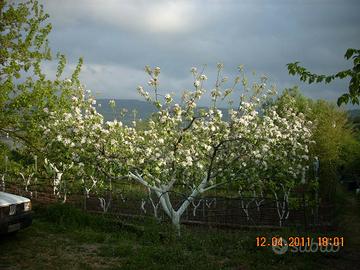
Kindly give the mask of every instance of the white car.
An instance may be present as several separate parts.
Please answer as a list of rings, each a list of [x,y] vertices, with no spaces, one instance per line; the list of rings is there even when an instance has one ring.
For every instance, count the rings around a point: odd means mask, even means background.
[[[31,212],[32,207],[30,199],[20,196],[4,192],[0,192],[0,234],[14,233],[23,228],[30,226],[32,222],[32,210]]]

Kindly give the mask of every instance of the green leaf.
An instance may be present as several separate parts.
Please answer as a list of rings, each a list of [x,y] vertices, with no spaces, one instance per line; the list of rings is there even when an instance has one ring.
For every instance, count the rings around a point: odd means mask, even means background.
[[[340,106],[344,103],[345,104],[347,104],[349,102],[349,98],[350,98],[349,94],[344,94],[338,98],[337,105]]]
[[[329,76],[325,78],[325,83],[330,83],[332,79],[332,78],[333,77]]]
[[[347,50],[344,56],[347,60],[350,59],[355,52],[357,50],[350,48],[348,49]]]

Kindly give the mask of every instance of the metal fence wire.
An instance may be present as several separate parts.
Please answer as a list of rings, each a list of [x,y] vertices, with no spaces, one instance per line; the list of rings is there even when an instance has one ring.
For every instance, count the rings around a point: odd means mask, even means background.
[[[213,196],[198,198],[194,198],[180,219],[183,223],[235,228],[254,226],[259,227],[286,227],[288,226],[306,228],[304,229],[319,227],[323,229],[330,227],[334,224],[334,209],[333,205],[310,205],[300,191],[292,195],[297,198],[300,203],[295,207],[288,203],[271,197],[253,196],[249,197],[239,196],[235,197]],[[153,216],[160,220],[169,220],[162,208],[159,199],[155,196],[149,196],[146,190],[136,187],[135,192],[130,188],[125,188],[120,191],[104,192],[100,194],[91,193],[87,194],[69,194],[66,201],[76,205],[90,212],[107,213],[115,216],[119,218],[140,218]],[[52,187],[37,189],[33,186],[29,187],[26,192],[22,186],[12,184],[8,186],[6,191],[31,198],[35,201],[46,204],[64,200],[54,195]],[[178,193],[171,194],[170,193],[175,211],[186,199]]]

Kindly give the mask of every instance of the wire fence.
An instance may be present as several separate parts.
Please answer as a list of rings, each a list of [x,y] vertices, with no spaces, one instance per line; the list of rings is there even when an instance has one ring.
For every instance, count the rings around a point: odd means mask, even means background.
[[[269,227],[276,228],[289,226],[304,229],[314,228],[331,229],[334,224],[334,205],[312,204],[306,199],[303,192],[299,191],[292,195],[296,199],[297,204],[293,205],[288,201],[281,198],[258,196],[245,196],[229,197],[212,195],[207,197],[194,198],[191,202],[181,218],[181,222],[187,224],[193,224],[232,228],[251,227]],[[161,205],[159,198],[150,194],[143,187],[129,183],[126,188],[115,191],[105,191],[100,194],[90,193],[75,193],[67,195],[66,201],[81,207],[86,211],[107,213],[122,219],[140,218],[153,216],[159,220],[169,220]],[[52,186],[38,188],[33,185],[24,189],[24,186],[13,184],[7,186],[6,191],[28,197],[37,202],[44,204],[48,204],[65,200],[54,193]],[[180,193],[170,194],[175,211],[187,198],[182,197]]]

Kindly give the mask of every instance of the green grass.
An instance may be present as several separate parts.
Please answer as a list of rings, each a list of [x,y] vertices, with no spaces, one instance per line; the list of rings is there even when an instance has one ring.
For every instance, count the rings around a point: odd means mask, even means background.
[[[257,236],[266,236],[270,238],[275,235],[288,236],[308,236],[310,233],[298,232],[289,230],[277,231],[244,231],[234,230],[230,231],[197,227],[182,227],[182,237],[178,238],[171,225],[165,224],[159,224],[151,219],[129,223],[116,221],[106,216],[91,215],[68,205],[54,205],[47,208],[37,208],[33,225],[14,236],[0,238],[0,269],[151,269],[301,269],[355,269],[358,265],[355,257],[349,257],[345,255],[347,247],[336,253],[294,253],[288,252],[283,255],[276,255],[269,247],[255,247],[255,240]],[[315,237],[319,234],[310,234]]]

